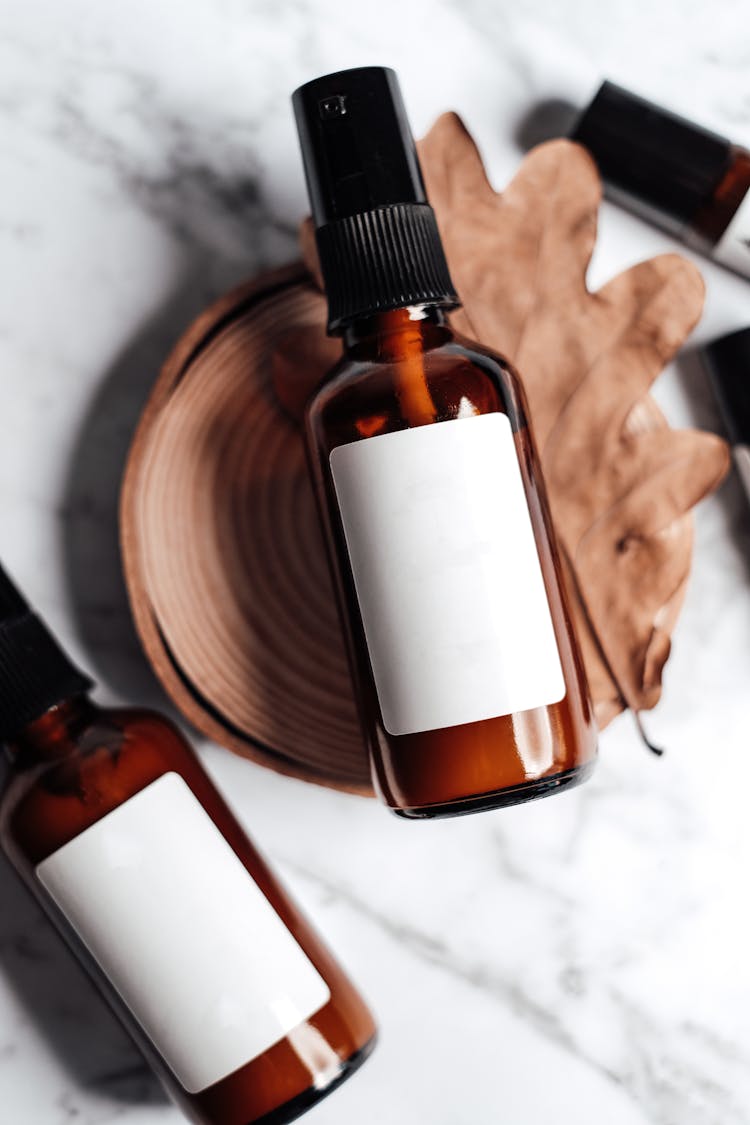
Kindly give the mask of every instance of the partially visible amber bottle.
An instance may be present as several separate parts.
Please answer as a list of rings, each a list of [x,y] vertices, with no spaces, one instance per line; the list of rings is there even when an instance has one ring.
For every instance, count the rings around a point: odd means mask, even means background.
[[[655,223],[689,245],[746,277],[750,277],[750,151],[613,83],[606,80],[578,119],[570,136],[587,147],[595,159],[610,198]]]
[[[329,331],[343,335],[345,356],[315,394],[307,409],[308,446],[361,716],[377,786],[392,811],[409,818],[446,816],[515,803],[557,791],[585,779],[595,760],[595,733],[582,667],[570,624],[539,466],[517,377],[506,362],[478,345],[456,338],[446,323],[445,310],[458,305],[425,189],[394,73],[384,68],[363,68],[323,77],[296,90],[294,103],[329,307]]]
[[[347,977],[260,857],[178,730],[157,714],[135,710],[102,710],[87,698],[92,683],[71,664],[5,574],[0,569],[0,739],[8,750],[12,769],[0,803],[0,840],[4,852],[78,953],[189,1119],[202,1125],[278,1125],[292,1120],[336,1087],[367,1057],[375,1038],[371,1014]]]

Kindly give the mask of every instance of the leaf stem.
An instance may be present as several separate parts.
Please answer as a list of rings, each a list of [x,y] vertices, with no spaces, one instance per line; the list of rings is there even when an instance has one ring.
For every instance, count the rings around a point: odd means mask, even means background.
[[[647,735],[639,711],[632,710],[632,714],[639,734],[647,749],[657,756],[662,756],[665,752],[664,748],[660,747],[653,743]]]

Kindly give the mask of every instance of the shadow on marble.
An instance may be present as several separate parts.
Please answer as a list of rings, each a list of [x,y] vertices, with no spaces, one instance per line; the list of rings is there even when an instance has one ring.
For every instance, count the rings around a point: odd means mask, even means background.
[[[563,99],[549,99],[537,103],[517,121],[513,131],[514,141],[524,153],[545,141],[569,135],[580,113],[580,109]]]
[[[188,324],[219,292],[242,279],[234,263],[233,277],[214,259],[209,262],[196,258],[184,281],[125,348],[103,378],[75,437],[73,451],[63,485],[61,532],[62,557],[75,623],[87,656],[86,669],[120,696],[139,705],[155,706],[173,713],[173,707],[158,683],[142,651],[131,616],[121,565],[118,531],[118,509],[121,480],[134,431],[164,359]]]
[[[75,625],[84,649],[85,669],[125,700],[175,713],[144,656],[132,621],[121,566],[118,531],[118,509],[121,478],[135,428],[165,356],[191,321],[217,294],[251,274],[196,254],[170,299],[153,314],[104,375],[75,436],[71,458],[62,479],[60,547]],[[0,1052],[11,1067],[16,1039],[25,1035],[26,1015],[43,1036],[76,1087],[124,1104],[167,1105],[168,1098],[154,1073],[53,926],[0,853],[0,973],[23,1013]]]
[[[18,1041],[28,1035],[25,1025],[28,1019],[41,1034],[77,1087],[121,1103],[154,1105],[168,1103],[166,1093],[133,1042],[122,1027],[51,923],[37,905],[4,856],[0,855],[0,972],[23,1012],[14,1026],[10,1019],[4,1028],[3,1059],[5,1066],[12,1067]]]
[[[691,425],[727,437],[719,412],[698,348],[683,348],[674,361],[677,375],[690,416]],[[736,473],[732,470],[716,494],[729,535],[741,554],[745,564],[746,575],[750,580],[750,505]]]

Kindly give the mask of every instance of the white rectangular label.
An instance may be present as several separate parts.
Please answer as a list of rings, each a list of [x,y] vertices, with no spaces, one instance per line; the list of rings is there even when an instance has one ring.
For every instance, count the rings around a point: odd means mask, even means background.
[[[745,196],[713,252],[713,257],[723,264],[745,276],[750,278],[750,191]]]
[[[327,1003],[331,995],[323,980],[183,779],[174,772],[164,775],[39,864],[35,873],[183,1086],[190,1093],[198,1093],[261,1054]]]
[[[389,734],[402,735],[482,720],[557,702],[565,695],[565,686],[545,588],[510,423],[505,414],[493,413],[384,434],[333,449],[330,462],[384,725]]]

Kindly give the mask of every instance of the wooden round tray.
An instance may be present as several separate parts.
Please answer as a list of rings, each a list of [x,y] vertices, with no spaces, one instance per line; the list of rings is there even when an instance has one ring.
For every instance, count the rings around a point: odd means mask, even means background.
[[[188,329],[164,365],[137,430],[128,460],[121,501],[121,536],[126,580],[137,630],[158,677],[182,713],[207,736],[241,754],[287,774],[358,793],[371,792],[366,753],[358,727],[340,631],[299,430],[283,413],[271,389],[271,353],[288,332],[321,320],[324,299],[298,264],[246,284],[218,300]]]
[[[181,712],[212,739],[277,770],[346,790],[371,791],[300,433],[294,422],[312,382],[341,347],[324,339],[325,300],[301,263],[260,279],[221,298],[189,328],[164,366],[137,431],[126,471],[120,515],[126,577],[137,628],[153,667]],[[452,318],[455,327],[516,363],[522,372],[568,584],[569,598],[598,722],[603,727],[626,706],[637,712],[655,706],[690,568],[692,536],[691,507],[719,483],[728,467],[727,448],[714,434],[671,430],[648,391],[697,321],[703,304],[703,283],[695,267],[673,254],[637,264],[592,293],[584,281],[594,243],[601,188],[595,166],[583,148],[558,139],[529,152],[504,193],[494,191],[469,133],[454,114],[445,114],[420,144],[420,158],[463,306]],[[302,228],[302,251],[311,270],[316,267],[311,225]]]

